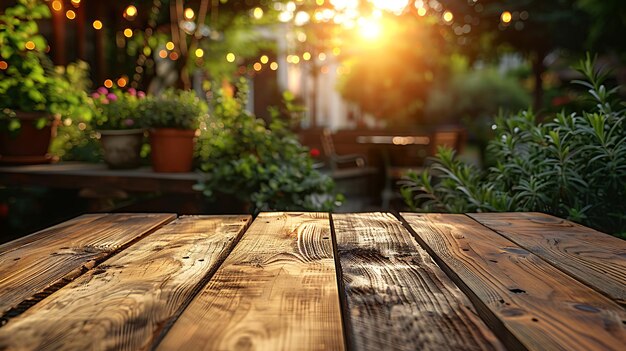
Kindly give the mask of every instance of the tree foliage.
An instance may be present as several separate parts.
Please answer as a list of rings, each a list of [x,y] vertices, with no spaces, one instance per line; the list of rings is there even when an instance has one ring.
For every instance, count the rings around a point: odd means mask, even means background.
[[[535,122],[535,116],[528,111],[506,118],[501,116],[496,120],[497,136],[491,142],[488,150],[498,162],[484,173],[456,159],[453,151],[441,148],[431,169],[421,174],[412,174],[405,183],[402,191],[406,201],[412,207],[427,211],[468,212],[514,211],[541,211],[574,220],[610,233],[626,234],[626,204],[623,200],[626,193],[626,114],[624,102],[616,99],[617,88],[609,89],[603,83],[607,73],[595,71],[591,60],[587,59],[578,67],[588,80],[574,82],[585,87],[596,104],[595,109],[568,114],[559,113],[550,121],[544,124]]]

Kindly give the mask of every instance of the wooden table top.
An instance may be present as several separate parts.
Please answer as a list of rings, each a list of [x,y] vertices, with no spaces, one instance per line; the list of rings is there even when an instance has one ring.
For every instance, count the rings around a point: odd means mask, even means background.
[[[462,214],[367,213],[353,214],[303,213],[262,213],[254,220],[249,216],[176,216],[172,214],[88,214],[0,246],[0,350],[57,349],[194,350],[626,350],[626,241],[550,216],[538,213]]]

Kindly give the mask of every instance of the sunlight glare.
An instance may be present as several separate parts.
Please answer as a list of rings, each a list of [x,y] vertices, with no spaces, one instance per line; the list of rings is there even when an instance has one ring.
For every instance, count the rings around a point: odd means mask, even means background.
[[[377,39],[381,36],[382,28],[379,22],[369,18],[359,18],[359,26],[360,34],[364,39],[371,40]]]

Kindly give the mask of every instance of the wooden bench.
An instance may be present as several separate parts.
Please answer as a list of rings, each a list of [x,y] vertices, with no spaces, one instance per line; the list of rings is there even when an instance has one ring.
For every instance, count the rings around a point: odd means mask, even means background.
[[[255,220],[248,216],[176,216],[172,214],[89,214],[0,246],[0,350],[67,349],[198,350],[625,350],[626,342],[626,242],[567,221],[539,213],[469,214],[360,213],[356,214],[297,213],[261,213]]]

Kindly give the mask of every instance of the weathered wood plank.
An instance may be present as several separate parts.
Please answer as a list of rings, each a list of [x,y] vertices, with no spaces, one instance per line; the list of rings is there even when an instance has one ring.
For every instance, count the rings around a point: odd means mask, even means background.
[[[623,350],[626,343],[626,311],[616,303],[567,275],[538,257],[464,215],[418,214],[402,214],[423,243],[449,276],[468,294],[487,323],[510,348],[537,350]]]
[[[150,348],[166,325],[178,314],[206,282],[212,273],[236,243],[250,220],[249,216],[232,216],[208,217],[183,217],[162,228],[91,270],[10,322],[0,330],[0,349],[32,349],[78,350],[95,349],[122,350],[144,350]]]
[[[149,214],[145,215],[110,214],[106,215],[86,215],[0,246],[0,315],[4,322],[22,311],[108,257],[132,242],[175,218],[174,214]]]
[[[196,297],[162,341],[158,349],[167,350],[342,350],[344,346],[336,275],[328,214],[318,213],[263,213],[258,216],[237,246],[222,265],[202,292]]]
[[[353,347],[358,350],[490,350],[503,349],[502,345],[479,317],[468,299],[433,261],[431,257],[419,246],[411,235],[393,215],[380,213],[334,214],[333,219],[342,273],[353,336]]]
[[[502,235],[513,242],[537,255],[570,275],[612,298],[622,305],[626,305],[626,241],[559,218],[540,213],[477,213],[468,215],[477,221]]]

